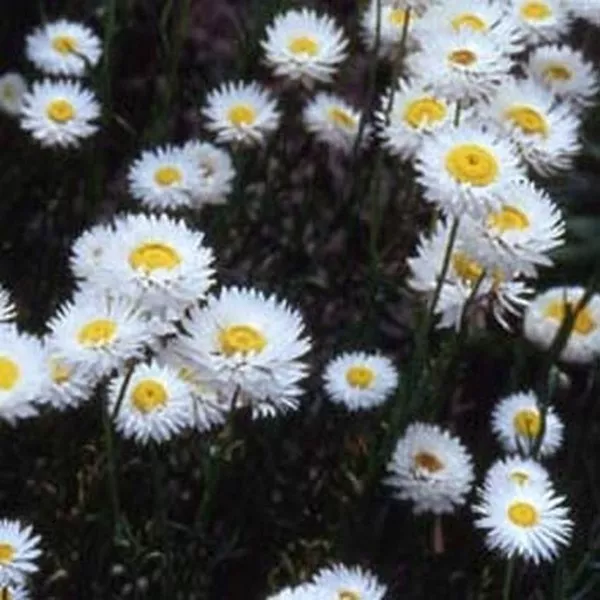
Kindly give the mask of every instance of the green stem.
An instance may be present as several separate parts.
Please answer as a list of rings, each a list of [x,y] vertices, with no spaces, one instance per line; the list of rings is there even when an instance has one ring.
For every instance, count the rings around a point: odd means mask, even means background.
[[[516,561],[516,557],[514,554],[509,560],[507,564],[503,585],[502,600],[510,600],[511,596],[511,590],[515,567]]]

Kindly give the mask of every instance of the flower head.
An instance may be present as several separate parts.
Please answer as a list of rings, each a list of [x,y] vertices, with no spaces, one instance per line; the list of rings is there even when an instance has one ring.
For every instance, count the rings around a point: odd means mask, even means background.
[[[514,0],[510,6],[514,18],[518,24],[520,32],[527,43],[531,45],[554,41],[567,32],[570,24],[570,16],[564,2],[560,0]]]
[[[532,486],[547,487],[550,483],[550,477],[546,469],[539,463],[531,458],[522,458],[518,456],[511,456],[495,462],[486,473],[483,485],[486,490],[491,494],[496,490],[511,484],[522,486]]]
[[[386,592],[386,587],[380,583],[377,577],[370,572],[359,567],[349,567],[339,564],[334,564],[317,572],[312,579],[312,583],[307,586],[312,593],[311,598],[321,598],[325,599],[332,598],[343,600],[382,600]]]
[[[31,526],[23,526],[21,522],[5,519],[1,519],[0,524],[0,585],[4,586],[19,585],[23,583],[26,576],[37,571],[39,566],[35,562],[41,554],[40,544],[41,538],[34,534]]]
[[[18,115],[20,111],[23,97],[27,91],[27,84],[25,80],[19,73],[11,72],[7,72],[0,76],[0,111],[12,116]]]

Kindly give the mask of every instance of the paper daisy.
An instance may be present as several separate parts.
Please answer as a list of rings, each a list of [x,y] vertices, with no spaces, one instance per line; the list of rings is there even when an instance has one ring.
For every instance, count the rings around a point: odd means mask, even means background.
[[[517,21],[520,32],[526,42],[530,45],[556,41],[559,37],[567,33],[570,25],[570,18],[567,10],[562,0],[514,0],[510,5],[513,17]]]
[[[307,130],[314,134],[318,140],[346,153],[350,153],[354,147],[358,136],[361,113],[340,97],[326,92],[318,92],[304,110],[303,117]],[[362,131],[362,144],[368,139],[369,134],[368,127]]]
[[[389,475],[384,483],[394,488],[394,495],[399,498],[412,501],[414,514],[432,512],[436,514],[453,513],[457,507],[463,505],[470,490],[474,477],[472,461],[467,451],[458,439],[436,425],[421,423],[413,423],[408,426],[405,433],[398,442],[388,466]]]
[[[52,75],[82,76],[88,67],[94,67],[99,61],[101,54],[101,43],[98,37],[87,27],[82,24],[61,19],[41,26],[26,38],[26,56],[37,68],[46,73]]]
[[[332,18],[325,15],[319,15],[313,10],[305,8],[299,10],[290,10],[276,17],[271,25],[267,27],[265,40],[261,41],[261,45],[265,52],[266,61],[276,75],[309,84],[314,81],[329,82],[335,74],[340,64],[347,56],[348,40]]]
[[[332,402],[344,405],[350,410],[368,409],[382,404],[394,391],[398,382],[398,374],[396,369],[389,359],[377,353],[373,354],[362,352],[346,352],[331,360],[325,367],[323,376],[325,392]]]
[[[593,104],[600,88],[599,76],[593,64],[585,59],[582,53],[567,46],[555,45],[548,45],[535,48],[530,54],[526,67],[526,74],[553,93],[557,98],[571,102],[576,108],[583,108]],[[598,10],[600,15],[600,4]]]
[[[575,309],[585,290],[578,285],[568,287],[553,287],[535,297],[529,304],[524,316],[523,333],[527,339],[542,349],[548,349],[552,343],[563,321],[569,312]],[[594,294],[586,306],[579,312],[565,346],[560,356],[561,360],[571,363],[589,363],[600,357],[600,295]]]
[[[512,456],[497,461],[490,467],[485,476],[483,486],[487,493],[494,493],[495,490],[512,484],[518,486],[535,486],[545,488],[550,485],[550,477],[546,469],[538,462],[530,458],[523,458],[516,456]]]
[[[511,61],[492,37],[471,29],[460,28],[457,32],[442,32],[433,36],[429,35],[424,42],[421,50],[408,56],[406,65],[409,72],[427,83],[427,88],[435,94],[443,96],[450,101],[479,100],[488,98],[494,94],[508,74],[512,65]]]
[[[312,579],[312,598],[351,600],[383,600],[387,590],[385,586],[381,584],[376,576],[370,572],[359,567],[348,567],[338,563],[317,572]]]
[[[268,596],[267,600],[315,600],[314,591],[314,585],[306,584],[294,588],[288,587],[281,590],[273,595]]]
[[[492,413],[491,422],[492,430],[506,453],[515,453],[520,451],[529,455],[541,433],[542,422],[536,394],[532,391],[514,393],[500,400]],[[540,456],[549,456],[557,452],[562,442],[564,426],[552,407],[548,406],[545,420],[545,427],[542,442],[540,446]]]
[[[304,323],[299,313],[274,296],[267,296],[254,289],[224,288],[219,295],[211,296],[204,308],[192,310],[189,318],[184,321],[183,326],[188,335],[181,340],[182,351],[189,362],[219,388],[227,403],[231,404],[235,398],[236,406],[250,405],[255,416],[270,415],[296,408],[301,389],[299,384],[306,374],[307,366],[301,359],[310,349],[310,342],[304,335]]]
[[[110,246],[114,239],[114,235],[111,227],[104,224],[96,224],[79,235],[73,243],[71,248],[70,267],[75,277],[81,280],[93,279],[96,274],[105,256],[105,252]]]
[[[228,152],[210,143],[193,140],[183,145],[183,151],[189,156],[196,166],[199,176],[199,181],[192,191],[192,206],[197,209],[205,204],[221,204],[225,202],[227,195],[232,191],[232,183],[235,176],[232,160]]]
[[[2,519],[0,523],[0,585],[8,586],[13,585],[21,585],[29,574],[35,573],[38,569],[36,561],[41,554],[40,544],[41,538],[34,534],[31,526],[23,526],[21,521]]]
[[[37,338],[17,331],[16,327],[9,325],[1,325],[0,330],[0,418],[12,425],[18,420],[36,415],[38,411],[33,402],[40,400],[44,387],[44,355],[41,342]]]
[[[137,307],[128,299],[120,297],[110,297],[93,288],[76,293],[74,300],[61,306],[49,323],[50,334],[48,340],[49,351],[63,364],[87,370],[90,375],[98,378],[108,374],[114,369],[120,369],[127,360],[142,357],[145,347],[153,341],[154,331]]]
[[[206,125],[207,129],[215,133],[217,142],[234,144],[251,145],[263,143],[268,135],[277,129],[280,119],[280,114],[277,108],[277,102],[268,91],[255,82],[250,83],[236,82],[229,82],[210,92],[206,100],[202,113],[208,121]]]
[[[61,147],[78,146],[81,140],[92,135],[98,128],[94,122],[100,115],[100,107],[92,92],[82,87],[79,82],[63,80],[52,81],[47,80],[33,83],[32,89],[23,96],[21,107],[21,127],[30,133],[41,145],[46,147],[57,146]]]
[[[424,196],[426,200],[434,203],[444,212],[458,216],[465,213],[481,219],[489,209],[498,209],[500,205],[499,196],[509,182],[524,176],[524,169],[515,146],[505,135],[490,128],[485,129],[474,124],[465,124],[456,128],[452,127],[440,128],[424,140],[418,153],[415,167],[418,175],[418,180],[424,188]]]
[[[191,205],[194,192],[201,184],[200,174],[197,165],[189,153],[178,147],[172,146],[165,146],[142,152],[141,156],[134,161],[130,168],[127,176],[130,192],[133,197],[149,208],[154,210],[175,209]]]
[[[0,323],[8,323],[13,322],[16,316],[16,308],[12,300],[10,293],[3,287],[5,286],[0,285]]]
[[[18,73],[8,72],[0,76],[0,111],[12,116],[17,116],[20,111],[23,97],[27,90],[27,84],[24,78]]]
[[[411,160],[419,150],[426,136],[431,132],[447,124],[453,117],[453,110],[442,96],[437,96],[424,89],[422,83],[418,81],[410,84],[402,82],[399,90],[389,91],[382,97],[379,110],[375,114],[379,137],[388,151],[404,160]],[[390,94],[392,97],[392,102],[390,107]],[[389,115],[385,112],[390,108]]]
[[[481,490],[479,502],[472,508],[476,515],[475,527],[486,530],[485,544],[492,550],[497,550],[506,558],[511,558],[516,555],[526,560],[530,560],[537,564],[544,560],[551,561],[558,555],[560,547],[568,544],[574,524],[568,516],[569,511],[564,505],[565,497],[557,496],[551,486],[519,485],[512,482]]]
[[[5,600],[30,600],[31,597],[27,589],[24,585],[17,583],[5,585],[0,585],[0,599]]]
[[[497,123],[511,138],[518,148],[523,160],[540,175],[548,176],[569,170],[572,166],[573,159],[581,149],[578,139],[579,120],[568,103],[557,101],[554,95],[532,80],[514,80],[508,79],[491,102],[488,109],[482,110],[481,115],[484,120],[490,119]]]

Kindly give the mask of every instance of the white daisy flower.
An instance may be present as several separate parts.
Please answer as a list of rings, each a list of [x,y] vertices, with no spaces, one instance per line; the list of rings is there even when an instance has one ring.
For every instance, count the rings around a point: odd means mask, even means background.
[[[311,588],[312,594],[311,598],[350,600],[383,600],[387,590],[374,574],[359,567],[350,567],[340,564],[335,564],[320,570],[313,576]]]
[[[12,425],[18,420],[36,415],[37,409],[33,402],[40,400],[43,391],[45,382],[42,375],[44,371],[44,354],[40,340],[25,333],[19,333],[13,325],[3,325],[0,329],[0,418]]]
[[[48,340],[49,351],[60,361],[66,365],[86,369],[90,375],[98,378],[108,374],[114,369],[121,369],[127,360],[142,357],[145,349],[154,339],[154,330],[135,305],[128,298],[108,296],[92,288],[77,293],[72,301],[64,303],[49,323],[50,334]]]
[[[522,458],[518,456],[511,456],[496,461],[488,470],[485,476],[483,486],[487,493],[492,493],[497,489],[513,484],[519,486],[535,486],[545,488],[551,485],[549,473],[541,464],[531,458]]]
[[[346,153],[350,153],[354,147],[359,131],[361,113],[340,97],[326,92],[318,92],[304,109],[303,117],[307,130],[314,134],[318,140]],[[370,134],[367,126],[363,131],[362,141],[363,146]]]
[[[422,49],[408,56],[406,63],[407,70],[417,78],[422,79],[433,93],[444,96],[450,101],[479,100],[488,98],[494,94],[507,76],[512,66],[511,61],[492,37],[471,29],[461,28],[456,32],[442,32],[433,36],[423,34]]]
[[[557,101],[553,94],[532,80],[518,80],[508,79],[492,100],[487,108],[481,111],[480,116],[485,120],[489,119],[497,123],[516,144],[523,159],[533,170],[543,176],[547,176],[570,169],[574,158],[580,150],[578,131],[580,122],[569,103]]]
[[[513,15],[526,42],[530,45],[537,45],[541,43],[556,41],[560,37],[568,32],[570,24],[570,18],[567,10],[562,0],[513,0],[509,5]]]
[[[23,584],[17,583],[14,583],[6,585],[6,584],[0,586],[0,599],[5,600],[30,600],[31,597],[27,589]]]
[[[178,377],[177,372],[166,366],[162,366],[154,361],[150,364],[137,365],[124,392],[125,375],[114,379],[109,383],[108,401],[111,415],[116,409],[122,392],[123,397],[115,418],[115,427],[123,436],[143,444],[168,441],[192,424],[192,404],[188,386]]]
[[[214,282],[213,253],[204,243],[204,235],[200,232],[189,229],[183,220],[175,220],[164,214],[156,215],[123,215],[115,221],[112,238],[92,280],[107,290],[119,290],[120,294],[131,297],[140,303],[141,308],[156,314],[163,314],[168,319],[177,319],[186,308],[204,297]]]
[[[507,183],[525,175],[523,166],[513,143],[502,134],[490,128],[485,129],[475,124],[464,124],[457,127],[447,127],[436,130],[422,142],[421,148],[417,155],[416,168],[419,183],[423,185],[425,199],[437,205],[444,212],[459,216],[465,213],[481,219],[489,209],[499,209],[501,205],[499,198]]]
[[[16,116],[20,113],[23,97],[27,91],[27,84],[25,80],[19,73],[7,72],[0,76],[0,111],[12,116]]]
[[[532,391],[514,393],[500,400],[494,409],[491,418],[491,428],[506,453],[515,453],[520,451],[529,455],[541,433],[542,422],[536,394]],[[555,412],[552,406],[548,406],[545,420],[545,427],[542,442],[540,446],[540,456],[549,456],[556,453],[562,442],[564,425]]]
[[[557,45],[547,45],[535,48],[529,55],[525,69],[528,76],[549,90],[559,99],[571,102],[573,106],[579,109],[593,104],[600,88],[599,76],[592,62],[586,60],[583,53],[567,46]],[[598,11],[600,15],[600,4]]]
[[[8,323],[13,322],[17,314],[16,307],[13,302],[9,291],[4,288],[4,286],[0,285],[0,323]]]
[[[208,120],[206,128],[215,133],[217,142],[224,143],[250,145],[260,144],[264,142],[267,135],[276,130],[279,125],[280,117],[276,101],[268,91],[255,82],[247,83],[238,81],[225,83],[209,93],[202,113]]]
[[[287,587],[272,595],[268,596],[267,600],[315,600],[314,591],[314,587],[310,584],[305,584],[293,588]]]
[[[83,76],[88,67],[94,67],[99,61],[101,54],[101,42],[91,29],[79,23],[62,19],[44,25],[38,28],[31,34],[26,37],[26,56],[37,68],[46,73],[52,75]]]
[[[422,83],[418,80],[414,83],[408,84],[401,81],[399,90],[392,91],[388,90],[381,100],[381,107],[375,114],[375,119],[378,126],[379,136],[387,150],[393,155],[397,155],[404,160],[412,160],[421,147],[427,134],[452,121],[453,113],[447,101],[441,96],[437,96],[424,89]],[[393,94],[391,106],[390,105],[390,94]],[[387,115],[388,105],[391,109]]]
[[[273,296],[266,296],[254,289],[224,288],[219,295],[209,297],[207,305],[201,309],[194,308],[183,324],[188,337],[182,339],[181,344],[186,359],[191,363],[213,383],[219,387],[229,405],[235,397],[236,405],[250,405],[255,416],[270,415],[296,408],[301,390],[299,383],[306,373],[307,366],[301,359],[310,349],[310,341],[303,336],[304,324],[299,313]]]
[[[600,0],[564,0],[564,5],[572,16],[582,19],[600,28]]]
[[[77,279],[84,280],[93,279],[96,275],[100,266],[105,258],[105,253],[112,243],[114,239],[114,235],[111,227],[104,224],[97,224],[82,232],[73,243],[71,248],[70,267],[73,273]]]
[[[193,207],[198,208],[206,204],[223,204],[232,189],[232,184],[235,174],[232,160],[228,152],[210,143],[193,140],[186,143],[183,147],[183,151],[192,159],[199,173],[199,182],[192,192],[193,196],[192,201]]]
[[[535,297],[530,303],[524,315],[523,332],[527,339],[542,349],[548,349],[552,343],[564,320],[569,312],[574,310],[585,291],[581,286],[562,287],[558,286],[549,289]],[[600,357],[600,295],[594,294],[586,306],[579,312],[565,346],[559,358],[567,363],[589,363]]]
[[[45,147],[58,146],[63,147],[78,146],[81,139],[91,136],[99,128],[92,122],[100,116],[100,107],[93,93],[78,82],[63,80],[52,81],[46,80],[33,83],[32,89],[23,96],[21,107],[21,127],[28,132]]]
[[[506,318],[506,313],[517,315],[527,303],[526,296],[531,292],[523,282],[516,279],[506,278],[499,272],[487,271],[482,264],[473,257],[472,250],[476,244],[476,240],[464,241],[464,231],[468,236],[469,230],[461,226],[458,230],[451,252],[447,271],[435,309],[435,314],[441,317],[437,325],[438,328],[454,327],[458,329],[464,319],[464,313],[468,301],[472,302],[470,310],[481,309],[487,311],[489,307],[493,315],[504,328],[511,329]],[[450,227],[439,222],[430,237],[421,236],[416,257],[407,259],[412,275],[407,283],[411,288],[432,298],[437,286],[450,240]]]
[[[38,570],[37,560],[41,554],[40,544],[41,540],[40,536],[34,534],[31,526],[23,526],[20,521],[3,519],[0,522],[0,585],[22,585],[26,577]]]
[[[347,352],[341,354],[329,362],[325,367],[323,375],[325,391],[332,402],[344,405],[350,410],[368,409],[382,404],[394,391],[398,382],[398,372],[391,361],[378,353],[354,352]]]
[[[436,514],[453,513],[457,507],[464,504],[473,482],[474,477],[472,461],[468,453],[458,438],[436,425],[421,423],[412,423],[407,428],[404,435],[398,442],[388,465],[389,474],[384,483],[394,488],[394,495],[399,498],[413,501],[413,513],[432,512]]]
[[[299,10],[290,10],[275,17],[273,23],[266,28],[266,40],[261,41],[261,45],[265,52],[266,62],[273,70],[276,75],[309,84],[313,81],[329,82],[335,74],[340,64],[348,55],[347,49],[349,43],[342,30],[329,15],[319,15],[314,11],[306,8]]]
[[[531,560],[536,564],[545,560],[552,560],[558,555],[560,547],[568,544],[574,524],[568,516],[568,510],[564,505],[565,498],[556,494],[551,486],[519,485],[512,482],[481,490],[479,502],[472,508],[476,515],[475,526],[486,531],[485,543],[490,549],[500,551],[505,558],[511,558],[516,555],[527,560]]]
[[[175,209],[191,205],[194,192],[201,184],[201,177],[196,163],[189,153],[179,147],[169,145],[145,151],[131,165],[127,176],[130,192],[133,197],[149,208],[154,210]]]

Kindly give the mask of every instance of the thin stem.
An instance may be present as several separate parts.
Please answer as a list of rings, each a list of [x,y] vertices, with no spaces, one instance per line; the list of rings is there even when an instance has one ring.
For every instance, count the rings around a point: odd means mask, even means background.
[[[133,360],[128,367],[122,384],[118,394],[117,401],[110,416],[111,422],[118,416],[121,407],[124,400],[125,394],[132,376],[134,372],[137,363]]]
[[[113,526],[120,522],[120,504],[116,466],[116,457],[111,418],[106,401],[102,401],[102,419],[104,440],[106,451],[106,459],[107,485],[111,506],[113,522]]]
[[[515,567],[516,561],[516,557],[514,554],[509,560],[507,564],[503,585],[502,600],[510,600],[511,596],[511,590]]]

